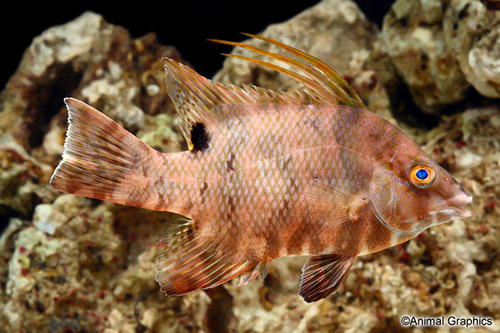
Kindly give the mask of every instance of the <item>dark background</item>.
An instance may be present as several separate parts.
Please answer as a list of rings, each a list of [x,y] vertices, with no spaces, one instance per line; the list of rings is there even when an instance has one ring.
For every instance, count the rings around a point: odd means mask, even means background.
[[[224,57],[219,53],[229,51],[220,45],[208,42],[207,38],[214,38],[238,41],[245,39],[238,32],[259,33],[272,23],[279,23],[320,2],[316,0],[286,1],[267,0],[237,1],[206,1],[195,3],[188,1],[177,1],[165,0],[152,4],[146,1],[121,2],[113,7],[107,3],[95,4],[84,1],[70,1],[53,4],[45,2],[34,5],[18,0],[14,0],[2,9],[0,16],[0,28],[2,39],[0,43],[0,92],[4,88],[8,79],[17,69],[23,53],[33,39],[49,27],[66,23],[88,10],[101,14],[108,22],[125,27],[133,37],[139,37],[149,32],[155,32],[162,44],[175,46],[180,52],[183,58],[192,64],[200,74],[210,77],[221,67]],[[394,0],[356,0],[358,5],[368,18],[379,26]]]

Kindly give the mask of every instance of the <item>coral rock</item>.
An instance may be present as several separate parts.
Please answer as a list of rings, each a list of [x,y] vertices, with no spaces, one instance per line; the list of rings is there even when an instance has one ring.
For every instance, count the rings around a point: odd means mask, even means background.
[[[98,14],[87,12],[69,23],[49,29],[35,39],[23,56],[19,69],[8,82],[5,90],[0,97],[0,108],[3,112],[0,116],[0,136],[5,137],[9,134],[29,151],[41,147],[53,156],[59,154],[63,137],[53,128],[65,124],[66,113],[64,109],[63,97],[73,96],[88,102],[134,133],[143,128],[148,117],[161,113],[173,115],[174,109],[165,91],[162,57],[167,56],[181,61],[179,54],[174,48],[160,45],[152,33],[138,39],[132,39],[124,28],[109,24]],[[49,131],[53,137],[50,141],[44,143],[44,137]],[[60,147],[51,147],[50,144],[55,144]],[[57,121],[52,120],[57,115]]]
[[[452,51],[465,77],[469,83],[473,85],[476,90],[483,95],[490,98],[500,98],[500,12],[497,10],[489,10],[484,1],[474,0],[451,0],[447,8],[443,24],[446,42],[448,46]]]
[[[391,120],[389,95],[386,90],[391,88],[397,81],[394,76],[394,68],[390,62],[384,44],[374,23],[369,22],[354,2],[347,0],[326,0],[285,22],[271,25],[261,33],[262,36],[282,42],[312,55],[326,62],[346,78],[353,87],[367,103],[371,110]],[[285,89],[298,87],[296,81],[284,75],[257,65],[228,57],[224,63],[223,68],[215,75],[214,79],[225,83],[242,84],[252,84],[271,89]],[[251,39],[244,42],[265,50],[280,53],[279,48],[255,39]],[[251,51],[235,48],[234,54],[243,55],[259,59],[265,58]],[[275,60],[264,59],[265,61],[276,62]]]
[[[465,97],[464,93],[469,86],[455,60],[453,53],[448,49],[443,31],[443,6],[446,4],[439,0],[422,1],[416,0],[398,0],[393,5],[391,9],[384,19],[382,33],[390,55],[395,66],[409,88],[415,103],[424,111],[432,113],[447,105],[459,102]]]
[[[435,160],[448,169],[473,197],[471,207],[472,217],[433,227],[407,243],[356,259],[344,283],[333,296],[309,305],[298,295],[301,268],[308,259],[292,257],[274,261],[266,278],[242,287],[234,280],[207,292],[201,291],[178,297],[165,297],[154,280],[156,244],[175,215],[116,205],[57,192],[48,187],[49,177],[59,161],[66,128],[66,115],[61,98],[70,95],[90,101],[155,148],[165,152],[179,150],[183,144],[172,115],[172,105],[164,92],[162,56],[180,57],[174,48],[159,45],[153,34],[132,40],[126,30],[108,23],[99,15],[87,13],[71,22],[48,30],[37,38],[24,56],[22,64],[0,96],[0,222],[4,228],[0,239],[0,331],[103,332],[208,332],[212,331],[263,332],[401,331],[400,317],[404,315],[435,317],[455,315],[461,317],[482,316],[492,317],[494,325],[483,329],[493,331],[500,326],[499,304],[500,199],[500,110],[495,106],[485,106],[442,118],[439,126],[427,131],[408,128],[409,132]],[[373,110],[383,114],[389,110],[390,87],[397,82],[379,33],[350,0],[327,0],[283,23],[270,26],[263,34],[309,52],[331,64],[352,83]],[[451,41],[446,20],[459,16],[457,39],[464,43],[452,48],[452,58],[464,51],[473,54],[480,45],[479,37],[488,38],[494,29],[475,35],[464,24],[491,17],[473,16],[479,1],[470,0],[468,10],[459,0],[442,1],[449,6],[441,7],[436,0],[420,1],[423,11],[416,13],[414,1],[396,1],[391,14],[398,31],[408,38],[424,38],[427,42],[413,46],[440,46]],[[461,67],[440,68],[437,59],[451,57],[435,48],[427,53],[429,66],[418,84],[427,82],[432,88],[417,96],[418,85],[409,86],[419,101],[431,108],[458,100],[458,94],[452,93],[436,102],[429,102],[433,93],[449,91],[444,79],[462,91],[467,84],[458,75]],[[292,80],[254,65],[229,59],[216,77],[223,82],[256,84],[271,88],[295,87]],[[496,46],[481,53],[494,55]],[[449,327],[437,327],[437,331],[450,331]],[[445,32],[438,32],[440,25],[445,25]],[[410,20],[422,26],[409,26]],[[427,38],[436,32],[433,42]],[[464,49],[468,37],[472,43]]]

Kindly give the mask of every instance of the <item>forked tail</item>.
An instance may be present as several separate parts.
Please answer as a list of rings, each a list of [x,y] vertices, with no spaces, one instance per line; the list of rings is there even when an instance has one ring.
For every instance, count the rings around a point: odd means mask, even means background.
[[[158,181],[161,177],[160,166],[164,165],[167,157],[144,143],[132,134],[102,113],[88,105],[74,98],[66,98],[65,102],[68,110],[68,129],[62,159],[51,178],[50,183],[54,189],[69,193],[97,199],[105,200],[121,204],[157,210],[168,210],[168,198],[160,198],[156,189],[164,184]],[[152,182],[156,182],[157,187],[151,186]]]

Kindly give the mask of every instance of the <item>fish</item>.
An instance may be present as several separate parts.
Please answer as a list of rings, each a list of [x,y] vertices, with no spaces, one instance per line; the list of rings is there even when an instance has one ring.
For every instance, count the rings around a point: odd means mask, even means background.
[[[301,273],[299,293],[306,302],[314,302],[330,296],[339,289],[357,257],[374,253],[407,241],[432,226],[472,215],[465,207],[472,199],[455,179],[408,136],[390,122],[368,110],[363,101],[341,75],[323,61],[288,45],[259,35],[243,34],[278,48],[281,53],[275,53],[244,43],[216,40],[212,41],[250,50],[275,62],[233,54],[226,55],[278,71],[298,81],[302,87],[285,91],[275,91],[256,86],[238,86],[211,81],[190,68],[171,59],[164,58],[167,92],[176,107],[181,130],[189,149],[180,152],[162,153],[150,147],[107,116],[78,99],[66,98],[68,125],[62,158],[49,181],[53,188],[68,193],[156,211],[174,212],[180,216],[163,230],[157,246],[156,279],[165,295],[183,295],[198,290],[213,288],[239,276],[239,286],[247,285],[257,278],[265,278],[273,259],[291,256],[310,256]]]

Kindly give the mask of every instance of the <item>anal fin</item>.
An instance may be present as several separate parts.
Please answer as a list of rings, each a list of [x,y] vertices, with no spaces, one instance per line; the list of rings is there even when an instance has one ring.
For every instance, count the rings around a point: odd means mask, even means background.
[[[157,249],[156,281],[160,284],[162,291],[168,296],[186,294],[193,291],[215,287],[240,275],[251,276],[259,264],[258,262],[230,262],[232,248],[225,248],[210,239],[203,239],[197,235],[194,221],[185,219],[171,227],[166,237],[160,240]]]
[[[306,302],[314,302],[329,296],[337,290],[346,277],[348,272],[352,265],[356,256],[342,256],[335,254],[312,256],[306,265],[302,268],[302,272],[300,286],[299,294],[303,297]]]

